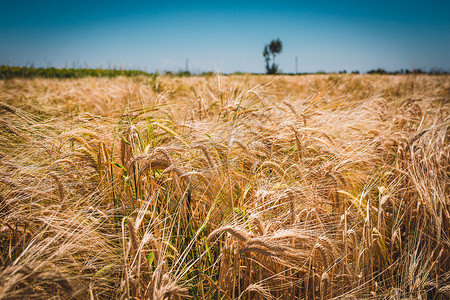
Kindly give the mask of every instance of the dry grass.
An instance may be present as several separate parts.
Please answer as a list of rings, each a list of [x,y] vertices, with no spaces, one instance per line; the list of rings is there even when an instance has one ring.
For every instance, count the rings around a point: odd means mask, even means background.
[[[41,79],[0,81],[0,299],[34,298],[39,299],[176,299],[187,298],[220,299],[325,299],[339,298],[420,299],[447,299],[450,295],[450,167],[449,130],[450,76],[311,75],[294,77],[248,76],[116,79],[90,78],[71,80]]]

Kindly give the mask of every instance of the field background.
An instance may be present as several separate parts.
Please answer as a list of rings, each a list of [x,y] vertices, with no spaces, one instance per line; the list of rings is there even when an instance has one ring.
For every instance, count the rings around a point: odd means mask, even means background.
[[[333,298],[428,299],[445,299],[450,296],[450,267],[449,132],[450,76],[412,75],[325,75],[285,76],[244,75],[175,77],[171,76],[62,79],[13,79],[0,81],[0,299],[48,298],[101,299],[173,299],[189,297],[196,299],[329,299]]]

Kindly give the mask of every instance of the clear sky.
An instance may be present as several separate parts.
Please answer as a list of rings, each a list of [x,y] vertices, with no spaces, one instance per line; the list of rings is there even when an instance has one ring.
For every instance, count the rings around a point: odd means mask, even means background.
[[[308,1],[166,1],[98,1],[72,0],[44,1],[0,0],[0,64],[69,67],[75,66],[136,68],[148,71],[183,71],[188,58],[190,72],[217,71],[228,73],[236,71],[249,72],[264,72],[263,47],[273,39],[280,38],[283,44],[283,50],[276,61],[283,72],[295,72],[295,57],[298,56],[298,72],[353,70],[365,71],[380,67],[390,71],[402,68],[439,68],[450,71],[450,1],[421,0],[397,1],[393,0],[363,1],[328,0]]]

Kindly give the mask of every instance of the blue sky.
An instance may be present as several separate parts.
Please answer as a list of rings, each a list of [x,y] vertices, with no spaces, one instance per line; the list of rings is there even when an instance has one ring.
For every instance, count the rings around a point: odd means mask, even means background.
[[[73,66],[137,68],[152,72],[158,70],[178,71],[185,68],[185,63],[188,58],[191,72],[218,71],[227,73],[236,71],[249,72],[264,72],[263,48],[271,39],[280,38],[283,43],[283,51],[277,58],[277,62],[283,72],[295,72],[295,57],[298,56],[298,72],[353,70],[365,71],[380,67],[391,71],[403,68],[440,68],[450,71],[450,1],[269,1],[148,1],[42,1],[2,0],[0,18],[0,64],[69,67]]]

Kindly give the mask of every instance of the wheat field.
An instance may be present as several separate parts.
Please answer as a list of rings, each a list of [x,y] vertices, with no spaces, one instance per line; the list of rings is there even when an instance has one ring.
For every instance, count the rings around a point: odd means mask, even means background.
[[[0,81],[0,299],[441,299],[450,298],[450,155],[449,140],[450,76],[411,75],[326,75],[280,76],[247,75],[172,77],[167,76],[65,79],[16,79]]]

